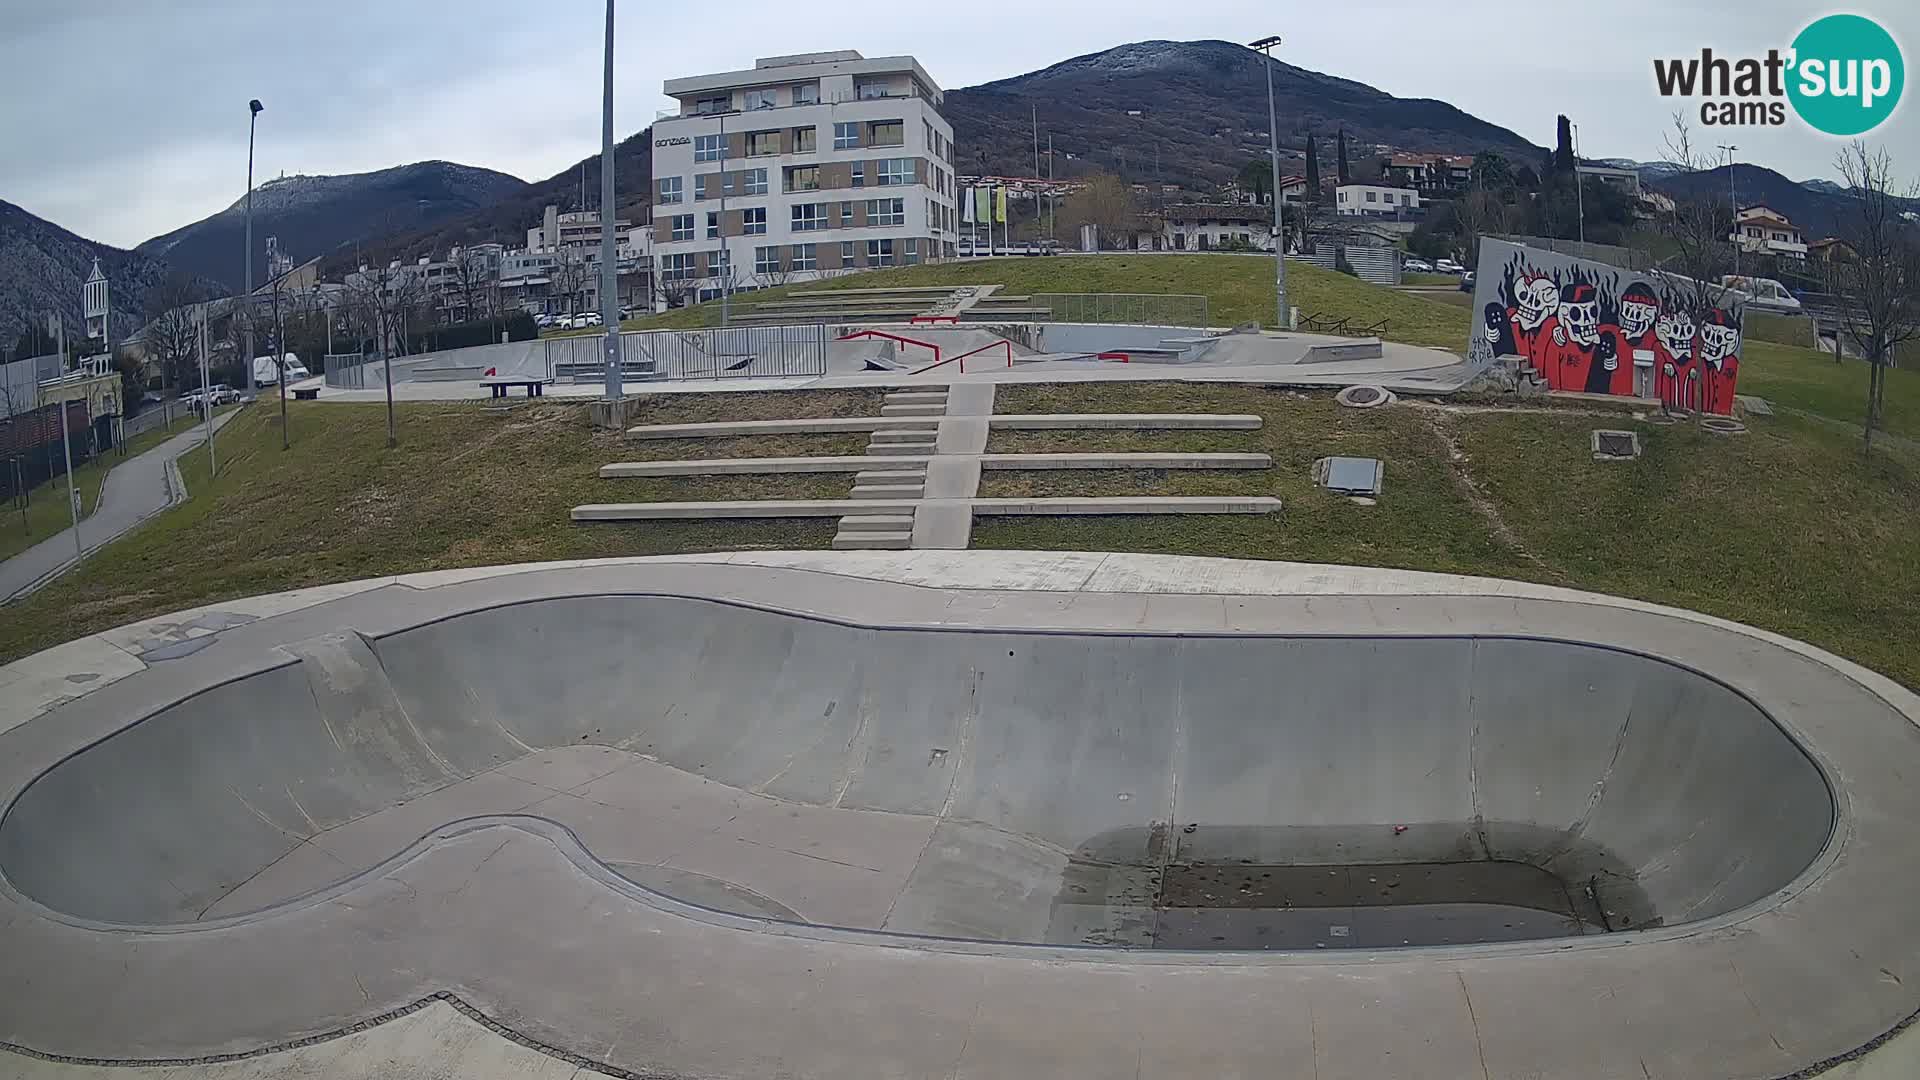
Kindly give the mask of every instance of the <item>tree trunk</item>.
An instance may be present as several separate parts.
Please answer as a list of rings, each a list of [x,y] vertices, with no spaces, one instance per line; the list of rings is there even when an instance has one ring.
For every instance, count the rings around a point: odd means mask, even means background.
[[[1880,389],[1882,376],[1882,367],[1877,357],[1870,357],[1869,398],[1863,436],[1864,454],[1871,455],[1873,435],[1879,420]]]

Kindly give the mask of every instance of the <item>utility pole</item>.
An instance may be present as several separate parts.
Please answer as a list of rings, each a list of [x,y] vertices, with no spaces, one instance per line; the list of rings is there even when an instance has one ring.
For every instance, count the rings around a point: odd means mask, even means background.
[[[1047,170],[1048,192],[1047,199],[1048,221],[1047,225],[1049,240],[1057,244],[1055,198],[1053,183],[1055,175],[1053,136],[1049,133],[1047,143]]]
[[[277,278],[274,284],[273,301],[275,320],[275,350],[274,361],[281,416],[283,452],[290,448],[285,384],[287,375],[286,356],[286,343],[284,331],[284,317],[281,306],[282,291],[280,282]]]
[[[209,393],[209,363],[210,341],[209,316],[210,302],[201,304],[199,314],[199,353],[201,381],[200,386],[200,405],[206,425],[206,439],[209,455],[209,478],[217,475],[217,463],[214,446],[214,430],[212,422],[212,403]]]
[[[1738,149],[1737,145],[1724,144],[1717,147],[1727,153],[1728,159],[1730,201],[1732,210],[1732,220],[1730,231],[1734,276],[1740,276],[1740,256],[1742,244],[1739,225],[1739,208],[1735,183],[1735,161],[1733,155]]]
[[[69,402],[63,399],[59,404],[63,455],[69,492],[69,503],[77,560],[84,555],[79,526],[80,498],[74,483],[68,420]],[[54,324],[57,348],[63,368],[65,363],[64,320],[58,312],[54,312],[51,317]]]
[[[1036,219],[1036,232],[1040,222],[1040,213],[1041,205],[1039,201],[1041,197],[1039,137],[1037,122],[1037,103],[1031,106],[1032,114],[1033,148],[1034,160],[1034,187]]]
[[[603,322],[605,358],[604,389],[609,402],[617,400],[623,395],[623,376],[617,284],[618,275],[614,212],[615,199],[613,109],[615,2],[607,0],[605,35],[603,86],[601,205],[601,311]]]
[[[1263,54],[1268,91],[1270,151],[1273,209],[1273,236],[1275,259],[1276,302],[1277,324],[1282,331],[1292,329],[1286,289],[1285,240],[1282,211],[1281,182],[1277,142],[1277,121],[1273,87],[1271,49],[1281,43],[1281,36],[1275,35],[1256,40],[1248,46]]]
[[[245,235],[246,253],[244,261],[244,273],[245,291],[242,300],[245,310],[245,343],[247,354],[243,361],[247,397],[251,400],[256,389],[253,368],[253,359],[255,348],[252,314],[253,270],[252,262],[253,252],[252,212],[254,139],[257,116],[265,108],[257,98],[249,101],[250,116],[245,217]]]

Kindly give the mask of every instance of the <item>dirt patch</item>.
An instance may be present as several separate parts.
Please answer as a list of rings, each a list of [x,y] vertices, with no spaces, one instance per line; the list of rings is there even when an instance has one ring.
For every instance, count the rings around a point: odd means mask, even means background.
[[[1470,471],[1470,459],[1462,448],[1448,411],[1439,409],[1424,409],[1419,413],[1426,425],[1445,450],[1451,474],[1464,499],[1485,522],[1497,541],[1556,581],[1567,582],[1566,575],[1530,550],[1502,515],[1496,503],[1488,497]]]
[[[113,596],[97,600],[76,602],[69,606],[70,613],[77,616],[107,613],[143,603],[154,598],[157,594],[150,590]]]

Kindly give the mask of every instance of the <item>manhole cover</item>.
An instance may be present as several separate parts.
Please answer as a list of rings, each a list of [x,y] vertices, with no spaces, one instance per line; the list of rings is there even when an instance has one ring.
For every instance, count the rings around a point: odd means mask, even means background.
[[[1592,434],[1592,452],[1595,460],[1631,460],[1640,456],[1640,445],[1637,433],[1630,431],[1608,430],[1594,430]]]
[[[1328,457],[1316,464],[1316,478],[1330,491],[1345,495],[1373,496],[1379,494],[1384,467],[1379,459],[1352,457]]]
[[[1734,435],[1746,433],[1747,429],[1745,424],[1730,418],[1713,416],[1700,419],[1700,427],[1709,433],[1721,435]]]
[[[1395,398],[1390,392],[1381,387],[1373,385],[1357,385],[1345,388],[1336,395],[1336,401],[1344,406],[1360,408],[1372,408],[1392,402]]]

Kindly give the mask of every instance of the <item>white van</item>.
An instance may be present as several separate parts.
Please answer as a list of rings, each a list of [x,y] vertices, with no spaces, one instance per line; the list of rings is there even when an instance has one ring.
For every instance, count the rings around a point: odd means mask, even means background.
[[[1802,311],[1802,304],[1783,284],[1773,279],[1728,275],[1720,278],[1720,284],[1732,290],[1750,307],[1760,310],[1794,313]]]
[[[256,357],[254,361],[254,381],[257,386],[274,386],[278,381],[283,367],[289,384],[312,377],[309,371],[295,354],[288,352],[279,364],[272,356]]]

